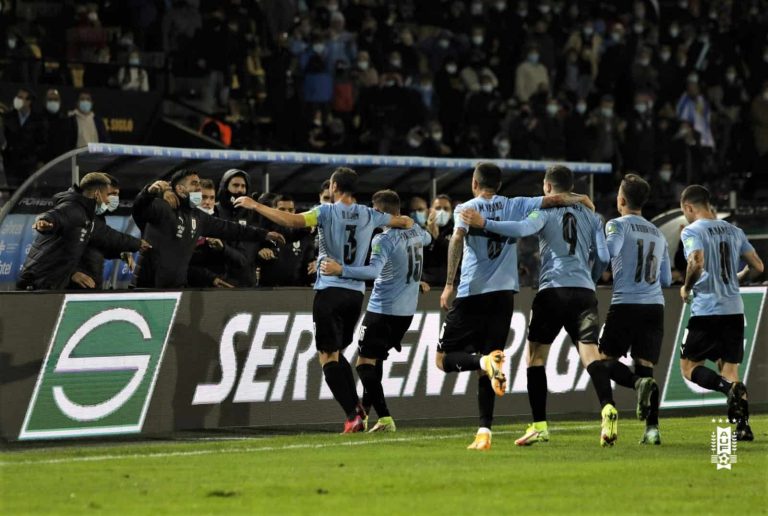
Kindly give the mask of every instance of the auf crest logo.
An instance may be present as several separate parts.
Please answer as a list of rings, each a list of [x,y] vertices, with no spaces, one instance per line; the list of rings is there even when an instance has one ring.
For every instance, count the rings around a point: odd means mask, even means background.
[[[142,293],[138,294],[107,294],[67,295],[43,366],[25,417],[19,439],[46,439],[64,437],[137,433],[141,431],[181,293]]]
[[[736,449],[737,445],[736,434],[732,432],[732,427],[729,425],[725,427],[717,426],[715,431],[712,432],[711,441],[711,463],[717,465],[717,470],[724,469],[732,470],[732,464],[737,463]],[[713,418],[712,422],[724,423],[723,419],[714,420]],[[726,424],[729,421],[725,420]]]

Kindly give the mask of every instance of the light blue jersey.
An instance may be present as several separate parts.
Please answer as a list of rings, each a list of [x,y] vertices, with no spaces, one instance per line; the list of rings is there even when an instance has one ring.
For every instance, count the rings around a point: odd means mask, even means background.
[[[323,204],[304,214],[308,226],[317,225],[319,238],[318,269],[324,258],[329,257],[342,265],[361,266],[365,263],[373,233],[376,228],[388,225],[392,216],[358,204],[347,205],[340,201],[333,204]],[[348,278],[318,274],[314,289],[320,290],[331,287],[336,287],[365,292],[365,281]]]
[[[664,304],[662,288],[671,285],[671,271],[667,241],[658,229],[651,223],[641,216],[635,215],[627,215],[609,221],[606,225],[607,244],[611,259],[613,279],[613,289],[612,304]]]
[[[692,316],[743,314],[743,302],[739,292],[738,269],[741,256],[754,250],[743,231],[725,221],[709,219],[700,219],[683,229],[681,237],[686,258],[697,249],[704,252],[704,270],[693,287]]]
[[[455,212],[455,228],[467,231],[464,246],[460,281],[457,293],[457,298],[498,291],[511,290],[517,292],[519,288],[516,239],[503,237],[485,230],[468,227],[462,220],[460,214],[463,209],[472,208],[489,220],[521,221],[531,212],[540,208],[542,197],[531,198],[523,197],[509,198],[495,194],[490,200],[480,196],[456,207]]]
[[[610,260],[599,216],[580,204],[572,206],[533,211],[523,222],[497,222],[486,218],[486,230],[517,239],[539,233],[541,265],[539,289],[567,287],[595,289],[595,284]]]
[[[343,266],[342,277],[363,280],[375,280],[367,311],[381,314],[399,316],[413,316],[417,307],[423,263],[423,248],[431,243],[431,235],[419,226],[415,225],[410,229],[388,229],[373,238],[370,265],[361,267]]]

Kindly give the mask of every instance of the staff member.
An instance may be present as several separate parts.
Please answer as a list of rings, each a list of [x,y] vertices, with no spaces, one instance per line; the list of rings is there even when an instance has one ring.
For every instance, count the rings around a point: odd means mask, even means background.
[[[262,241],[266,239],[284,242],[282,235],[246,225],[225,221],[207,214],[198,209],[202,199],[200,179],[195,171],[183,168],[173,175],[170,182],[158,181],[147,186],[138,194],[133,207],[134,220],[142,231],[143,238],[150,242],[153,247],[142,253],[135,273],[135,286],[146,288],[180,288],[186,286],[189,265],[198,237],[211,237],[226,240]]]

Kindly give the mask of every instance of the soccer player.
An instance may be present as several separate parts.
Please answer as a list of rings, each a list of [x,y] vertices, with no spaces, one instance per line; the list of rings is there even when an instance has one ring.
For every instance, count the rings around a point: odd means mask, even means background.
[[[359,267],[364,265],[374,230],[379,227],[410,228],[413,222],[409,217],[393,216],[355,203],[353,198],[359,176],[351,169],[339,166],[330,178],[330,186],[335,204],[322,204],[305,213],[297,214],[278,210],[263,205],[246,196],[238,198],[234,206],[252,209],[279,225],[297,228],[319,226],[319,265],[326,257],[345,265]],[[314,288],[317,292],[313,304],[313,320],[315,328],[315,340],[325,380],[347,417],[343,434],[365,431],[367,417],[359,401],[351,366],[341,351],[352,342],[355,327],[361,310],[365,287],[363,280],[323,275],[318,275]]]
[[[602,407],[601,446],[612,445],[617,437],[617,412],[614,405],[608,371],[601,363],[597,344],[599,329],[595,284],[605,269],[610,258],[607,250],[601,222],[596,214],[582,205],[532,211],[525,220],[520,222],[497,221],[474,210],[466,210],[461,217],[465,224],[507,237],[518,238],[539,233],[541,264],[539,291],[533,301],[527,346],[528,393],[534,421],[527,429],[523,436],[514,442],[518,445],[526,445],[549,440],[546,413],[547,384],[545,365],[550,346],[563,327],[576,345],[583,364],[590,375]],[[573,173],[566,166],[554,165],[546,171],[543,186],[546,200],[551,195],[572,191],[573,187]]]
[[[492,163],[479,163],[473,172],[472,189],[475,198],[456,207],[456,228],[449,244],[446,285],[441,296],[441,307],[448,311],[441,333],[436,358],[437,367],[447,373],[476,370],[480,372],[478,387],[478,401],[480,416],[480,426],[473,442],[467,449],[488,450],[491,446],[491,429],[496,394],[502,396],[506,389],[506,378],[502,371],[505,347],[513,313],[514,293],[519,290],[516,241],[478,229],[470,229],[459,215],[466,210],[476,210],[489,219],[521,220],[537,208],[591,201],[582,196],[567,194],[545,198],[507,198],[496,194],[501,185],[501,169]],[[449,302],[454,293],[454,280],[460,260],[462,264],[457,296],[451,307]]]
[[[327,257],[322,263],[321,274],[360,280],[376,280],[360,330],[356,368],[366,393],[377,413],[379,419],[370,432],[396,432],[396,425],[387,407],[382,384],[383,361],[387,359],[390,348],[401,351],[401,342],[410,325],[417,306],[423,263],[423,248],[431,243],[431,235],[417,224],[410,229],[399,229],[389,228],[373,238],[370,262],[368,266],[343,265]],[[382,190],[373,195],[373,209],[395,216],[400,215],[400,199],[397,193],[391,190]]]
[[[650,195],[650,185],[636,174],[627,174],[622,181],[617,194],[617,208],[621,216],[606,223],[607,244],[611,259],[613,278],[613,296],[599,344],[599,349],[612,379],[622,386],[636,390],[638,399],[637,417],[646,421],[646,428],[640,444],[661,444],[658,422],[659,389],[653,377],[653,368],[659,358],[664,330],[664,300],[662,288],[671,285],[671,272],[667,240],[658,229],[642,216],[642,208]],[[635,366],[635,374],[617,358],[626,355],[630,350]]]
[[[716,218],[711,207],[709,190],[699,185],[690,185],[681,194],[681,208],[689,225],[682,230],[681,238],[687,263],[685,283],[679,291],[683,301],[691,304],[691,316],[688,323],[688,335],[682,347],[680,364],[683,377],[706,389],[723,393],[727,398],[729,420],[736,425],[736,440],[749,441],[755,439],[750,428],[746,386],[739,379],[738,367],[743,358],[744,326],[744,311],[737,275],[737,268],[741,257],[748,264],[749,269],[759,274],[765,269],[763,263],[741,229]],[[718,364],[719,373],[705,366],[706,358]]]

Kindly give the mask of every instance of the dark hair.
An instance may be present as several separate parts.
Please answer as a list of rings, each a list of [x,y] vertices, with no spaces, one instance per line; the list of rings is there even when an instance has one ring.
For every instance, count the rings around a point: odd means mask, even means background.
[[[450,204],[452,204],[452,200],[450,196],[446,194],[440,194],[436,196],[435,199],[445,200],[446,201]]]
[[[637,210],[641,209],[644,206],[648,199],[650,194],[650,184],[641,177],[635,174],[630,173],[625,176],[622,181],[620,187],[624,197],[626,200],[630,209]]]
[[[105,174],[100,172],[93,172],[85,175],[81,180],[79,186],[82,191],[86,191],[98,189],[107,186],[111,185],[109,177]]]
[[[210,189],[217,190],[213,181],[209,179],[201,179],[200,181],[200,185],[201,189]]]
[[[501,169],[495,164],[488,162],[479,162],[474,169],[473,177],[481,188],[491,190],[495,192],[498,191],[501,185]]]
[[[704,186],[698,185],[690,185],[684,189],[681,195],[681,203],[687,203],[700,206],[705,206],[710,204],[710,193]]]
[[[32,102],[36,99],[36,95],[35,92],[31,89],[27,87],[21,86],[23,87],[19,87],[17,91],[19,92],[23,91],[24,92],[28,95],[28,99]]]
[[[106,173],[103,174],[106,175],[110,182],[111,186],[112,186],[119,189],[119,182],[113,175]]]
[[[258,202],[265,205],[270,207],[274,207],[276,203],[276,200],[280,198],[279,194],[272,192],[265,192],[258,197]]]
[[[278,202],[294,202],[294,198],[292,195],[288,194],[279,194],[275,200],[275,204]]]
[[[393,215],[399,214],[401,202],[398,194],[392,190],[380,190],[373,195],[372,199],[374,206],[379,205],[385,213]]]
[[[323,182],[321,186],[320,191],[319,193],[322,194],[322,192],[326,190],[330,190],[330,188],[331,180],[329,179]]]
[[[563,191],[571,191],[573,188],[573,173],[569,168],[562,165],[552,165],[545,171],[545,181],[551,183],[556,191],[562,192]]]
[[[333,173],[330,179],[331,183],[336,182],[338,189],[341,193],[352,194],[356,193],[356,189],[358,178],[357,173],[352,169],[345,167],[338,167]]]
[[[182,181],[186,178],[193,175],[197,175],[198,173],[191,169],[180,169],[174,173],[171,177],[170,182],[171,187],[174,188],[178,183]]]

